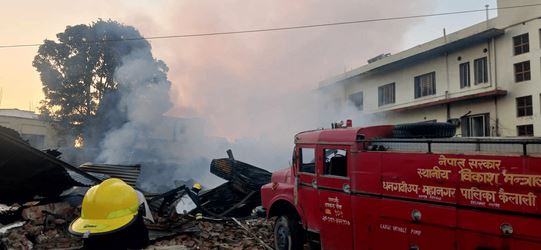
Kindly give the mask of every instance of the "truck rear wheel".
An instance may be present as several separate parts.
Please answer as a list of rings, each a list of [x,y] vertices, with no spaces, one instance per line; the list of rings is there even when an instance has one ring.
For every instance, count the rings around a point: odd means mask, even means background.
[[[302,249],[303,245],[303,233],[302,228],[298,220],[293,217],[295,216],[287,215],[282,215],[277,218],[274,227],[274,233],[275,249],[280,250],[289,250]]]

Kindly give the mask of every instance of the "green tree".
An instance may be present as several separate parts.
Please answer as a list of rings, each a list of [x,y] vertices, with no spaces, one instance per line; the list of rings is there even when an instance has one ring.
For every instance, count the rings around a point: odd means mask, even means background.
[[[84,24],[66,27],[65,31],[57,34],[57,41],[47,40],[39,47],[38,54],[34,57],[33,65],[40,74],[45,98],[41,103],[40,111],[43,118],[52,122],[59,131],[65,135],[81,136],[85,127],[98,113],[100,103],[108,93],[117,91],[117,84],[114,77],[115,70],[120,66],[122,58],[134,50],[146,50],[150,52],[151,46],[140,34],[134,27],[121,24],[115,21],[107,20],[99,20],[88,25]]]

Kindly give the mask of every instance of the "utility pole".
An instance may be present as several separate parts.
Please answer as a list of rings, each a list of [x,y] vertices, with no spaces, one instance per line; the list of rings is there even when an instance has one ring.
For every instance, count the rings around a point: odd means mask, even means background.
[[[489,12],[489,6],[487,3],[485,6],[486,21],[485,22],[487,30],[488,28]]]

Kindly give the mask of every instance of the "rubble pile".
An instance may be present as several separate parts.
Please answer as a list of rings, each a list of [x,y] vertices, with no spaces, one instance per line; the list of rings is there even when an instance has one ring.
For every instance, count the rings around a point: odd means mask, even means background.
[[[184,233],[158,240],[146,249],[174,249],[167,247],[177,246],[181,249],[182,245],[186,249],[269,249],[269,246],[273,246],[273,226],[271,222],[261,218],[256,219],[239,220],[247,230],[244,229],[231,220],[216,221],[208,220],[197,221],[196,227],[198,231],[193,233]]]
[[[80,248],[82,245],[82,240],[69,235],[67,231],[67,225],[62,224],[51,227],[44,227],[43,225],[35,224],[32,222],[27,222],[21,227],[10,230],[2,239],[2,247],[6,249],[67,249]]]
[[[235,221],[229,219],[223,220],[204,219],[195,221],[191,218],[184,218],[184,230],[178,230],[170,235],[154,239],[148,249],[269,249],[269,246],[273,246],[273,227],[272,222],[262,218],[238,219],[243,227],[239,226]],[[0,234],[0,249],[79,249],[82,245],[82,240],[69,234],[67,229],[71,220],[78,216],[78,209],[71,207],[66,203],[57,203],[41,206],[31,207],[23,210],[23,215],[26,221],[20,226],[10,229],[4,234]],[[155,227],[149,226],[151,233]]]
[[[69,249],[80,248],[82,245],[82,240],[74,237],[70,235],[67,229],[70,222],[79,215],[79,211],[65,202],[59,203],[52,203],[45,205],[38,205],[22,209],[21,215],[24,220],[22,226],[14,227],[6,231],[4,234],[0,234],[0,249]]]
[[[271,180],[270,172],[234,159],[232,152],[228,151],[228,158],[214,159],[211,164],[211,172],[228,181],[213,189],[193,191],[186,182],[171,190],[161,194],[150,193],[140,190],[137,181],[141,172],[141,165],[128,166],[105,164],[84,164],[78,168],[59,159],[60,151],[40,151],[30,146],[15,131],[0,128],[0,250],[7,249],[77,249],[82,247],[82,240],[71,235],[68,230],[70,223],[79,216],[83,196],[90,186],[96,185],[109,178],[114,177],[121,179],[140,191],[142,201],[146,200],[144,215],[152,215],[145,221],[151,243],[150,249],[163,249],[167,247],[193,249],[270,249],[273,239],[272,224],[263,219],[255,219],[252,213],[257,206],[261,205],[260,187]]]
[[[149,203],[150,212],[155,221],[145,221],[149,234],[151,244],[147,249],[272,249],[273,241],[273,231],[272,223],[262,218],[254,218],[251,211],[260,204],[259,191],[259,186],[243,181],[247,184],[240,191],[235,180],[224,183],[214,189],[203,191],[198,198],[201,205],[197,209],[190,211],[179,211],[178,203],[192,198],[187,195],[188,187],[183,185],[162,194],[147,194],[146,198]],[[83,192],[84,188],[73,188],[56,197],[43,198],[25,202],[19,205],[15,203],[9,206],[0,204],[0,250],[7,249],[78,249],[82,247],[83,243],[81,239],[73,236],[68,231],[69,223],[80,215],[80,209]],[[239,161],[227,159],[221,159],[234,167]],[[203,212],[203,219],[196,220],[196,211]],[[266,174],[259,178],[268,179]]]
[[[273,244],[273,226],[271,222],[261,218],[237,219],[241,226],[231,219],[221,219],[205,218],[201,220],[197,220],[189,214],[166,218],[155,215],[156,222],[147,224],[151,237],[151,244],[147,249],[269,249]],[[31,206],[27,208],[21,209],[20,218],[24,221],[2,226],[0,223],[0,229],[10,225],[14,226],[4,232],[0,231],[0,249],[79,249],[82,245],[82,240],[71,235],[68,231],[69,223],[80,215],[80,207],[72,207],[67,201],[42,205]]]

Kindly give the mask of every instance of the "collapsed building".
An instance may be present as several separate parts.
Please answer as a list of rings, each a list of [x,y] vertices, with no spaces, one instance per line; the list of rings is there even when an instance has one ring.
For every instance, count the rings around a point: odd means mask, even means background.
[[[197,247],[201,249],[223,248],[250,249],[268,249],[272,242],[272,225],[254,214],[255,208],[261,204],[259,188],[270,181],[271,173],[267,171],[235,159],[230,149],[227,158],[215,159],[211,162],[210,172],[227,181],[215,188],[201,191],[196,205],[187,194],[187,190],[193,184],[194,180],[177,180],[175,188],[162,193],[148,192],[141,188],[139,181],[143,171],[141,165],[121,165],[86,163],[78,167],[72,165],[59,159],[61,153],[55,150],[42,151],[32,147],[13,130],[0,126],[0,249],[74,249],[82,246],[81,239],[71,236],[67,229],[71,221],[80,215],[80,208],[83,197],[88,188],[112,177],[121,179],[144,194],[153,217],[153,221],[145,221],[151,242],[150,249],[159,249],[169,245],[187,249]],[[203,213],[203,218],[197,221],[194,214],[195,208]]]

